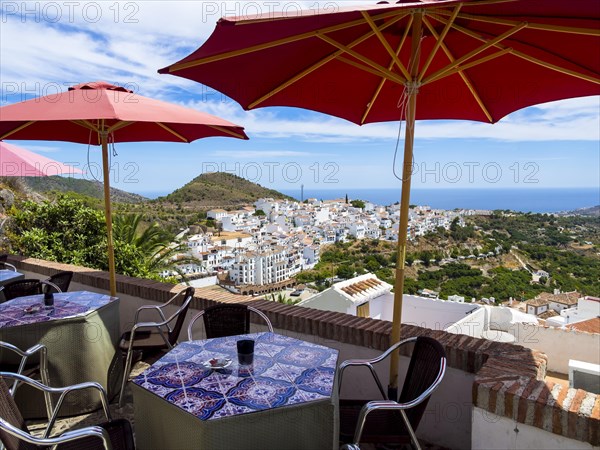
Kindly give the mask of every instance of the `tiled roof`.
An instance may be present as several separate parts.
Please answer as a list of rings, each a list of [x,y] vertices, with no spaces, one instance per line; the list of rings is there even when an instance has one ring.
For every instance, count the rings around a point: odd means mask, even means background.
[[[574,292],[560,293],[561,294],[542,293],[537,296],[536,299],[541,299],[550,302],[554,302],[571,306],[577,305],[578,299],[582,297],[580,293],[573,291]]]
[[[195,292],[195,296],[203,299],[221,302],[224,303],[239,303],[253,300],[255,299],[251,296],[235,294],[219,286],[210,286],[208,287],[204,287],[196,288]]]
[[[567,327],[570,329],[583,332],[593,333],[600,334],[600,317],[596,317],[591,319],[576,323]]]
[[[378,288],[384,284],[379,280],[374,278],[369,279],[363,280],[358,282],[341,288],[341,290],[351,296],[355,296],[366,293],[369,289]]]
[[[547,305],[549,304],[549,301],[538,296],[538,297],[526,301],[526,303],[528,306],[532,306],[537,307]]]
[[[544,320],[549,318],[554,317],[559,315],[556,311],[552,310],[547,310],[537,316],[541,319],[545,319]]]

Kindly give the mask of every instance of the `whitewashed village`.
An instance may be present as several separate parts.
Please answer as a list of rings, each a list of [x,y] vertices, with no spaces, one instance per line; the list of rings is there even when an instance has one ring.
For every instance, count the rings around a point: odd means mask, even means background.
[[[188,249],[188,255],[197,259],[198,263],[179,266],[180,271],[191,279],[190,283],[197,287],[222,292],[233,302],[238,297],[290,300],[297,306],[345,313],[361,317],[391,321],[393,310],[393,286],[371,273],[359,274],[349,279],[332,279],[331,286],[321,291],[297,283],[294,276],[304,270],[312,269],[319,261],[321,246],[350,240],[373,239],[396,241],[398,231],[399,205],[381,206],[367,201],[357,207],[343,199],[331,200],[308,199],[304,202],[264,198],[237,210],[212,209],[207,212],[207,218],[214,220],[217,232],[192,233],[189,227],[178,236]],[[533,299],[521,302],[511,298],[496,307],[494,298],[466,299],[458,294],[441,300],[437,292],[424,289],[417,295],[404,295],[402,323],[497,341],[517,344],[544,351],[549,357],[549,371],[558,375],[556,381],[565,383],[592,392],[600,392],[600,353],[589,349],[598,348],[600,333],[600,299],[574,292],[543,293]],[[454,220],[462,226],[466,217],[474,215],[490,215],[491,211],[458,209],[453,211],[434,209],[427,206],[415,206],[410,208],[409,225],[409,240],[440,228],[448,229]],[[441,264],[495,256],[495,252],[444,259]],[[543,271],[531,271],[532,283],[550,275]]]

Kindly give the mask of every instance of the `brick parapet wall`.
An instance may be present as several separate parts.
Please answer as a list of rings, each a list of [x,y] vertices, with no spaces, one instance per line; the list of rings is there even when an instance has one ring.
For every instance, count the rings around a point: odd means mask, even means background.
[[[556,434],[589,443],[595,446],[600,445],[600,396],[581,390],[569,388],[545,380],[547,359],[544,353],[528,349],[517,345],[502,343],[408,325],[402,325],[402,338],[424,335],[432,337],[441,342],[446,351],[449,366],[475,375],[472,393],[473,405],[491,413]],[[268,316],[274,327],[382,351],[390,346],[391,322],[356,317],[345,314],[292,306],[264,300],[256,300],[251,302]],[[75,273],[72,281],[108,291],[109,279],[107,272],[30,258],[12,256],[9,261],[19,269],[49,276],[61,270],[71,270]],[[158,302],[164,302],[182,288],[166,283],[117,275],[117,289],[119,293]],[[201,288],[190,306],[195,309],[203,309],[218,302],[203,297]]]

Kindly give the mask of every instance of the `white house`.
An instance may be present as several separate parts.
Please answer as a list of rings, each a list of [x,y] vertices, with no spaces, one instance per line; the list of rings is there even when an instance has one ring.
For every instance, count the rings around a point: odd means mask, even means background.
[[[299,303],[298,306],[301,306],[330,311],[342,312],[362,317],[369,317],[381,319],[385,308],[384,302],[389,302],[389,298],[384,298],[384,294],[389,293],[393,286],[380,280],[374,274],[366,274],[334,284],[333,286],[314,296]]]
[[[576,324],[577,323],[600,317],[600,298],[588,296],[578,298],[577,306],[570,308],[561,309],[559,316],[550,317],[545,321],[547,326],[562,327],[566,325]]]
[[[217,221],[221,220],[229,214],[226,210],[220,209],[213,209],[208,211],[207,212],[207,218],[213,219]]]

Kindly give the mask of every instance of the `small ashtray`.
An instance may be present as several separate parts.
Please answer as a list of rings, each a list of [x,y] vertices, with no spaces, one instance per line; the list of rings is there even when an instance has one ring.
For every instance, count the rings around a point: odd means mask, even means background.
[[[32,305],[30,306],[25,308],[24,311],[25,313],[29,314],[33,314],[40,311],[42,307],[40,306],[42,305]]]
[[[232,361],[230,358],[212,358],[212,359],[205,361],[201,363],[204,368],[207,369],[223,369],[231,365]]]

